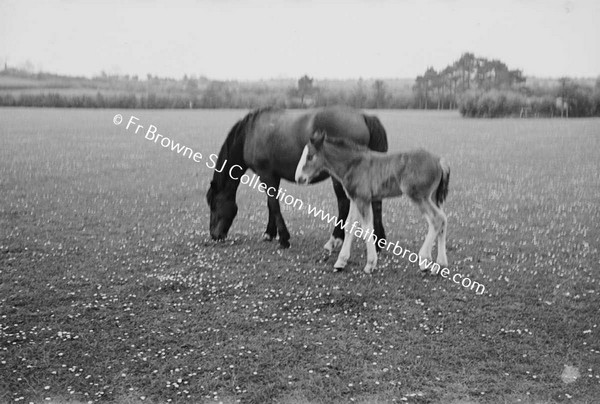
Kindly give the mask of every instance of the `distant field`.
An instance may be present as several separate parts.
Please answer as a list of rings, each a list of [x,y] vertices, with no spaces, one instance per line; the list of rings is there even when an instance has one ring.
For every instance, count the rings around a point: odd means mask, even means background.
[[[323,263],[321,249],[332,229],[318,219],[288,208],[283,212],[292,236],[290,250],[260,241],[268,218],[264,195],[241,184],[238,194],[239,213],[226,242],[218,244],[209,239],[206,194],[212,171],[112,123],[115,113],[138,116],[141,124],[157,126],[159,132],[206,155],[217,153],[230,127],[246,113],[240,110],[193,111],[26,109],[0,109],[0,402],[100,402],[151,403],[179,402],[270,403],[516,403],[598,403],[600,394],[600,119],[462,120],[457,113],[376,111],[388,132],[391,151],[424,147],[447,158],[452,168],[448,201],[448,255],[452,269],[486,286],[484,296],[439,277],[421,276],[416,265],[389,253],[383,255],[373,276],[361,273],[366,258],[362,242],[354,244],[354,254],[345,273],[332,273],[332,260]],[[402,198],[383,202],[387,239],[418,252],[427,229],[416,209]],[[337,214],[330,181],[310,188],[284,183],[287,193]]]
[[[0,75],[0,96],[6,93],[10,93],[16,95],[23,93],[28,93],[36,94],[52,92],[64,94],[79,94],[79,92],[84,92],[92,89],[85,89],[68,82],[61,81],[57,79],[53,80],[37,80],[33,78],[16,77]]]
[[[27,78],[16,77],[4,76],[0,76],[0,90],[11,89],[18,88],[16,89],[25,88],[40,88],[43,84],[36,80]]]

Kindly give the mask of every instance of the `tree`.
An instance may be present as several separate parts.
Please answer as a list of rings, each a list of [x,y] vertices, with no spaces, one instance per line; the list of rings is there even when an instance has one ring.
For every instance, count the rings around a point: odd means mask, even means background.
[[[202,107],[207,108],[221,108],[225,107],[230,106],[232,101],[231,99],[232,97],[231,92],[227,83],[222,81],[215,81],[210,82],[205,91],[202,98]]]
[[[510,80],[509,85],[511,86],[515,84],[519,84],[525,82],[526,80],[522,75],[522,71],[518,69],[514,70],[509,71],[509,76]]]
[[[385,83],[381,80],[376,80],[373,85],[374,92],[375,108],[379,109],[385,106],[387,94],[386,95],[386,90]]]
[[[429,108],[431,101],[437,101],[437,108],[455,107],[459,95],[471,89],[485,90],[498,89],[509,89],[525,81],[521,70],[509,70],[506,64],[498,60],[489,60],[485,58],[477,57],[471,53],[463,53],[459,59],[439,72],[429,67],[423,76],[418,76],[413,88],[419,108]]]
[[[429,67],[425,73],[423,77],[424,88],[425,96],[425,109],[428,109],[429,95],[430,91],[434,90],[437,83],[438,75],[433,67]]]
[[[185,90],[188,95],[189,101],[189,107],[192,109],[197,102],[198,94],[199,91],[198,88],[198,84],[197,80],[193,79],[188,79],[185,86]]]
[[[305,97],[310,95],[312,94],[314,90],[313,85],[313,78],[311,78],[307,75],[305,75],[299,79],[298,84],[298,93],[301,98],[301,103],[304,107],[304,101]]]
[[[463,89],[470,89],[471,75],[475,69],[476,61],[474,54],[470,53],[464,53],[458,61],[457,64],[462,74],[462,81]]]
[[[424,87],[425,87],[424,80],[423,76],[417,76],[415,83],[413,86],[413,91],[415,95],[418,100],[418,108],[421,109],[423,108],[424,98],[425,94]]]
[[[351,99],[351,103],[353,107],[360,108],[364,108],[367,98],[366,92],[364,87],[364,80],[361,78],[359,78],[355,89],[352,94]]]
[[[454,72],[451,66],[447,66],[444,70],[440,72],[440,79],[442,87],[442,92],[443,102],[448,101],[448,108],[452,109],[454,106],[453,104],[456,98],[456,90],[455,92],[457,76],[455,78]],[[442,102],[442,108],[445,108],[444,104]],[[447,95],[445,94],[447,89]]]

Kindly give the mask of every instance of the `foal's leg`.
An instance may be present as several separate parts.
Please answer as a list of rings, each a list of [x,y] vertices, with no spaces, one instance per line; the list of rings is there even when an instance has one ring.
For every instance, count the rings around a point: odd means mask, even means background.
[[[364,268],[364,273],[371,273],[375,268],[377,264],[377,253],[374,236],[372,236],[374,232],[373,214],[372,205],[370,202],[360,201],[355,201],[357,210],[361,220],[362,229],[366,232],[362,233],[368,235],[367,239],[365,239],[367,251],[367,262]]]
[[[268,196],[269,220],[266,233],[265,234],[264,239],[273,238],[275,234],[272,229],[272,222],[274,220],[276,229],[279,234],[279,243],[282,248],[289,248],[290,246],[289,240],[290,236],[289,232],[285,224],[280,208],[279,202],[276,197]],[[272,187],[277,190],[279,189],[280,179],[279,177],[267,176],[260,176],[262,181],[267,185],[267,189]],[[273,216],[273,220],[272,220],[271,216]]]
[[[442,268],[448,266],[448,261],[446,253],[446,242],[447,222],[447,218],[441,206],[438,209],[438,210],[443,220],[442,227],[438,233],[437,244],[438,251],[437,256],[437,262]]]
[[[430,197],[415,201],[428,223],[428,232],[424,242],[419,252],[420,259],[424,259],[420,264],[421,270],[426,270],[432,261],[432,253],[433,243],[441,230],[443,225],[443,220],[439,210],[431,200]]]
[[[338,219],[342,219],[345,223],[348,217],[350,205],[350,201],[347,196],[341,183],[332,177],[333,185],[338,204]],[[345,230],[340,226],[335,226],[332,235],[324,246],[324,248],[330,255],[334,248],[335,249],[341,246],[345,238]]]
[[[346,267],[350,254],[353,236],[350,230],[357,226],[353,225],[358,219],[358,212],[354,201],[350,201],[349,213],[346,220],[347,220],[348,225],[345,226],[345,232],[346,232],[341,249],[338,256],[336,263],[334,265],[334,271],[341,271]],[[355,224],[360,225],[360,222]]]

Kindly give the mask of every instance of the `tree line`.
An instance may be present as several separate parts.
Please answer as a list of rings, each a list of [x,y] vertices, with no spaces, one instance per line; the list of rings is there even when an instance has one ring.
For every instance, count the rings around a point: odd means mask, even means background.
[[[291,108],[302,108],[341,104],[370,109],[458,109],[464,117],[534,116],[600,116],[600,79],[593,83],[565,78],[541,81],[534,78],[525,78],[521,70],[511,69],[502,61],[478,57],[471,53],[464,53],[459,59],[440,70],[429,67],[413,81],[396,79],[384,80],[316,80],[306,75],[296,81],[287,79],[249,82],[211,80],[205,77],[187,76],[177,79],[147,75],[144,79],[137,76],[101,74],[92,78],[63,76],[44,73],[37,73],[5,67],[0,73],[0,106],[91,108],[146,108],[151,109],[174,108],[238,108],[249,109],[268,105]]]
[[[472,90],[465,93],[460,97],[459,106],[460,113],[466,117],[482,117],[486,118],[507,117],[600,117],[600,79],[597,80],[594,86],[582,85],[568,78],[561,78],[558,85],[548,89],[533,91],[529,88],[511,89],[493,89],[485,91]]]
[[[594,85],[585,84],[566,77],[561,78],[551,85],[541,86],[528,83],[521,70],[508,68],[506,64],[499,60],[489,60],[466,52],[458,60],[439,71],[431,67],[416,78],[413,90],[419,109],[458,109],[464,117],[505,117],[509,116],[530,117],[547,117],[560,116],[575,117],[600,116],[600,76]]]
[[[203,77],[185,76],[179,80],[148,75],[145,79],[134,76],[109,75],[105,73],[91,79],[80,77],[68,77],[42,73],[35,74],[13,69],[0,71],[0,106],[95,108],[179,108],[255,108],[267,105],[291,108],[345,104],[360,108],[416,108],[416,104],[408,81],[396,80],[367,80],[349,81],[333,80],[317,82],[306,75],[297,80],[272,80],[257,82],[219,81]]]

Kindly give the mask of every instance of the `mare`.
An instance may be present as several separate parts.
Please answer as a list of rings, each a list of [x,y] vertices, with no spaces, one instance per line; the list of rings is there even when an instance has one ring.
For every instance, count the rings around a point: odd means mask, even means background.
[[[316,131],[306,146],[296,170],[296,182],[303,184],[309,183],[314,176],[325,170],[334,178],[341,182],[351,202],[349,214],[344,231],[348,231],[334,267],[336,271],[344,269],[350,256],[353,230],[357,223],[362,226],[359,237],[364,233],[367,247],[367,262],[363,270],[369,274],[377,265],[377,256],[375,243],[382,248],[386,243],[388,250],[391,244],[373,234],[373,212],[371,206],[373,201],[405,194],[419,209],[427,221],[429,227],[427,235],[419,253],[420,266],[423,270],[428,267],[427,260],[431,261],[433,244],[436,238],[438,247],[437,262],[439,266],[447,266],[448,262],[446,254],[446,237],[447,219],[441,207],[448,193],[450,169],[444,160],[424,150],[390,154],[375,152],[344,138],[332,138],[323,131]]]
[[[313,132],[325,130],[332,137],[344,137],[367,148],[381,152],[387,151],[387,136],[384,128],[377,117],[368,115],[349,107],[331,106],[308,110],[289,110],[273,108],[258,109],[250,112],[233,126],[221,148],[216,162],[214,175],[206,196],[211,211],[209,228],[211,237],[215,240],[221,240],[226,237],[238,210],[236,195],[241,175],[248,169],[254,171],[267,188],[268,223],[263,238],[269,241],[275,238],[278,233],[281,247],[286,248],[290,246],[289,240],[290,235],[283,218],[275,190],[279,189],[281,179],[294,181],[295,171],[305,146]],[[339,181],[333,179],[333,185],[338,204],[338,218],[345,220],[349,211],[350,203]],[[341,222],[338,222],[324,248],[329,252],[340,246],[345,235]],[[385,237],[382,221],[382,201],[374,201],[373,205],[375,233],[380,237]],[[314,175],[309,183],[315,183],[330,177],[325,171]]]

